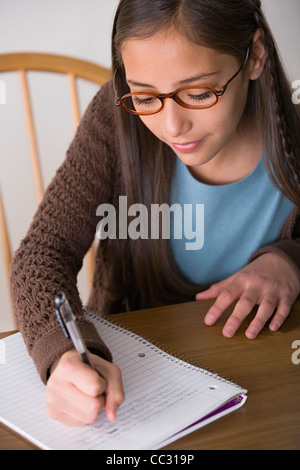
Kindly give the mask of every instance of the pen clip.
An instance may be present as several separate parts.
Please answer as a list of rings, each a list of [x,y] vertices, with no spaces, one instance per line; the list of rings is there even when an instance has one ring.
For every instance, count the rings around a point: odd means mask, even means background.
[[[84,363],[88,365],[93,368],[88,356],[88,351],[83,338],[79,329],[76,324],[76,319],[71,309],[67,299],[64,293],[60,291],[57,295],[55,299],[55,311],[61,327],[67,339],[70,339],[73,343],[75,349],[80,353]]]
[[[64,293],[60,292],[61,293],[58,293],[55,299],[55,311],[59,322],[61,327],[64,334],[67,339],[71,339],[69,333],[62,315],[61,314],[60,310],[61,306],[65,301],[65,297]]]

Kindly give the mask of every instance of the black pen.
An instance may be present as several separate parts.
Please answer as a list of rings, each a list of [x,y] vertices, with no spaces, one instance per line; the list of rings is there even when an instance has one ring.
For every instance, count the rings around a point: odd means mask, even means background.
[[[66,337],[67,338],[72,340],[74,347],[81,355],[83,362],[93,368],[93,367],[89,360],[88,355],[87,348],[78,326],[76,323],[76,319],[72,311],[68,301],[64,293],[60,291],[57,295],[55,299],[55,311],[62,329]]]

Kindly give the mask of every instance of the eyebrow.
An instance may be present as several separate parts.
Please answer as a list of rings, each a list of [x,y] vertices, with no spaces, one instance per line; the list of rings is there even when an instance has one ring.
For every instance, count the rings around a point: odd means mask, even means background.
[[[196,81],[202,80],[216,75],[220,72],[213,72],[211,73],[206,74],[202,74],[177,82],[177,85],[179,85],[179,86],[192,83]],[[147,88],[156,88],[152,85],[144,83],[136,82],[132,80],[127,80],[127,83],[138,87]]]

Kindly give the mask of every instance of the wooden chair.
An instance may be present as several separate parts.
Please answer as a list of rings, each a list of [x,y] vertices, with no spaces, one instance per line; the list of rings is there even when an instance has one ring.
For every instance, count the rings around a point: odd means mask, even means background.
[[[71,104],[75,131],[80,121],[79,100],[76,79],[79,78],[92,82],[101,86],[110,78],[111,74],[110,70],[93,63],[78,59],[64,56],[50,54],[36,53],[11,53],[7,54],[0,54],[0,73],[14,71],[18,73],[20,77],[29,141],[31,157],[31,164],[33,175],[36,200],[38,205],[43,197],[44,188],[41,171],[40,156],[38,150],[36,132],[32,109],[30,92],[27,77],[27,72],[32,71],[38,71],[65,74],[69,82]],[[5,267],[7,278],[9,278],[12,255],[9,233],[7,226],[3,201],[0,187],[0,233]],[[87,255],[87,268],[89,285],[91,285],[94,266],[94,256],[92,248]]]

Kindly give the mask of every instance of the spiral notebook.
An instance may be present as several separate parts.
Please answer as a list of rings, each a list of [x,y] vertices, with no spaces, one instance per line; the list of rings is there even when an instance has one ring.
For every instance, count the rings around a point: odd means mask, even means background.
[[[81,427],[68,427],[49,418],[46,413],[45,398],[46,387],[42,384],[19,332],[3,340],[5,345],[5,364],[0,364],[0,421],[42,449],[64,450],[73,449],[85,450],[90,449],[123,450],[158,449],[242,406],[246,400],[246,390],[219,376],[171,355],[143,338],[101,317],[86,312],[87,317],[94,323],[102,338],[111,351],[114,363],[121,368],[126,399],[120,408],[116,422],[109,422],[102,410],[95,424]]]

